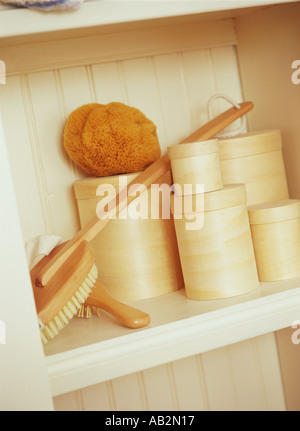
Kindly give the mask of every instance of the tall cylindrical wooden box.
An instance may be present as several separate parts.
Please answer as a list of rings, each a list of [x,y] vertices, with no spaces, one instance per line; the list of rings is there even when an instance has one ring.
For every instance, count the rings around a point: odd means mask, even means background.
[[[291,199],[267,204],[262,204],[249,207],[248,211],[255,253],[259,278],[262,281],[272,281],[292,278],[300,276],[300,201]]]
[[[124,301],[129,301],[158,296],[171,292],[183,287],[183,280],[173,218],[165,218],[151,219],[150,208],[151,202],[149,188],[147,193],[149,216],[144,219],[134,219],[130,216],[135,200],[122,213],[121,218],[112,219],[102,232],[91,242],[95,251],[96,261],[100,279],[115,298]],[[116,195],[127,181],[128,185],[138,174],[134,173],[101,178],[91,178],[74,182],[74,188],[78,206],[81,227],[95,216],[98,203],[104,197],[95,195],[99,186],[115,187]],[[170,174],[168,181],[171,186],[171,178]],[[159,205],[161,208],[162,200]]]
[[[191,143],[180,144],[168,147],[168,153],[171,163],[174,187],[176,195],[184,195],[197,193],[196,186],[198,184],[204,187],[201,191],[207,192],[223,188],[219,156],[219,146],[217,138],[210,140]]]
[[[231,297],[250,292],[258,287],[258,278],[246,205],[246,194],[244,185],[229,185],[220,190],[202,194],[203,205],[196,202],[197,196],[193,195],[192,209],[198,208],[194,215],[199,217],[202,212],[203,222],[202,226],[200,216],[197,222],[198,229],[192,229],[191,214],[184,210],[184,201],[180,212],[180,198],[183,202],[187,197],[172,196],[171,203],[173,214],[187,297],[196,300],[204,300]]]
[[[253,205],[261,203],[288,199],[289,196],[284,163],[282,153],[282,143],[280,130],[272,130],[255,133],[247,133],[231,138],[224,138],[219,140],[220,150],[220,160],[222,176],[224,184],[231,184],[242,183],[246,185],[247,199],[247,205]]]

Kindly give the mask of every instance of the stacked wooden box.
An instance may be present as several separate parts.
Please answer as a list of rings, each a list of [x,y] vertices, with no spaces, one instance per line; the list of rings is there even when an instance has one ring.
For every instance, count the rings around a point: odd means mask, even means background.
[[[171,202],[186,291],[188,298],[199,300],[229,297],[249,292],[258,286],[258,281],[275,280],[294,277],[300,274],[300,201],[289,199],[288,190],[282,153],[281,135],[279,129],[257,133],[248,133],[231,138],[192,143],[167,148],[171,162],[175,192]],[[202,184],[205,188],[197,191],[197,184]],[[202,214],[202,218],[195,219],[197,214]],[[190,223],[194,216],[195,226]]]
[[[282,142],[280,130],[270,130],[257,133],[248,133],[232,139],[220,140],[220,148],[222,171],[223,178],[227,181],[242,181],[246,183],[248,211],[256,260],[259,278],[262,281],[274,281],[292,278],[300,276],[300,200],[289,199],[289,195],[284,164],[282,154]]]

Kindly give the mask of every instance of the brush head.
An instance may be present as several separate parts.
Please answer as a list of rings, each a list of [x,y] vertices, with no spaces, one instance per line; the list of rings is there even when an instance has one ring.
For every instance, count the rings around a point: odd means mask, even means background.
[[[30,272],[34,296],[39,322],[42,341],[46,343],[57,335],[59,331],[65,327],[84,303],[92,291],[97,279],[98,274],[97,269],[94,263],[94,251],[86,241],[82,241],[66,261],[44,287],[37,286],[36,279],[38,273],[64,245],[63,244],[57,247],[47,256],[37,263]]]

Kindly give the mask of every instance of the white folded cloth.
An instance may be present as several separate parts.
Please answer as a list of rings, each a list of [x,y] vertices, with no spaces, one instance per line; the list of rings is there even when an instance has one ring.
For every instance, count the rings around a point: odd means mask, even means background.
[[[25,249],[27,260],[29,266],[35,261],[37,257],[42,256],[48,255],[54,248],[63,242],[61,237],[54,235],[39,235],[29,240],[25,244]]]

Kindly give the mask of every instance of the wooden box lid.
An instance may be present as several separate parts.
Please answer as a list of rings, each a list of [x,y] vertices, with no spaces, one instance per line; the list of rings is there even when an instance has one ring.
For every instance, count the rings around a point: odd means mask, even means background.
[[[300,200],[294,199],[288,199],[274,202],[266,203],[250,206],[248,209],[249,220],[251,225],[258,224],[262,224],[273,223],[288,220],[295,218],[300,217]]]
[[[281,131],[276,129],[275,130],[271,130],[256,132],[249,132],[230,138],[223,138],[219,139],[220,152],[219,154],[220,160],[225,160],[244,157],[262,154],[282,149]]]
[[[212,140],[203,141],[188,143],[179,144],[168,147],[168,153],[170,160],[186,158],[193,157],[210,154],[211,153],[219,153],[219,143],[218,139],[210,139]]]
[[[197,209],[197,212],[210,212],[233,207],[239,205],[246,204],[246,189],[244,184],[235,184],[233,185],[225,185],[222,189],[210,192],[200,194],[181,197],[172,195],[170,201],[172,212],[175,216],[174,211],[176,211],[176,215],[188,215],[187,208],[193,208],[193,210]],[[187,200],[191,199],[188,205],[179,205],[179,208],[175,207],[174,198]],[[196,198],[201,199],[202,197],[202,204],[197,208],[196,203]]]

